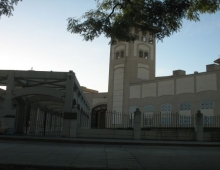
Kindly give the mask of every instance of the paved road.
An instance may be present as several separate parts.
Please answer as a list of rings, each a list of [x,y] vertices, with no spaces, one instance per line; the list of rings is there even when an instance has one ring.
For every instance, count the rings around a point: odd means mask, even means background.
[[[0,164],[12,163],[17,164],[25,164],[55,166],[65,166],[88,167],[112,169],[125,168],[138,170],[144,169],[148,170],[155,169],[188,169],[195,169],[220,170],[220,147],[192,147],[170,146],[146,146],[124,145],[113,145],[71,144],[47,143],[7,141],[0,141]]]

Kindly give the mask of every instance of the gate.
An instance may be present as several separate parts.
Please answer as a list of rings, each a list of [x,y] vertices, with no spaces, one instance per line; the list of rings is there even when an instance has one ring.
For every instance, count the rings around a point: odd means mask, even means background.
[[[16,133],[20,133],[28,135],[43,136],[61,136],[62,129],[63,125],[63,113],[55,112],[51,112],[47,110],[40,110],[38,107],[37,109],[33,108],[33,109],[28,106],[25,110],[25,114],[20,112],[19,114],[19,111],[16,115],[15,124]],[[20,121],[22,119],[25,121]]]

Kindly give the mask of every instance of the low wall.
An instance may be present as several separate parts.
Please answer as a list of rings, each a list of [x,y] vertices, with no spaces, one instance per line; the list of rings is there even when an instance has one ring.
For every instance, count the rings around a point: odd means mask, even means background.
[[[133,132],[134,134],[133,130],[124,130],[108,129],[78,129],[77,133],[77,137],[82,138],[99,138],[116,139],[133,139]]]
[[[150,131],[142,130],[141,133],[141,139],[144,140],[159,140],[188,141],[196,141],[196,132],[188,130],[184,131],[182,130],[174,131],[162,130],[164,131],[154,130]],[[93,138],[112,139],[134,139],[134,131],[132,130],[126,130],[108,129],[78,129],[77,132],[77,137],[80,138]],[[204,132],[203,137],[204,141],[220,141],[220,132]]]
[[[179,141],[177,140],[186,141],[195,141],[196,139],[196,133],[192,131],[142,131],[141,134],[141,139],[148,140],[172,140]]]
[[[217,142],[218,141],[219,143],[220,139],[220,132],[203,132],[203,140],[206,141],[213,141]]]

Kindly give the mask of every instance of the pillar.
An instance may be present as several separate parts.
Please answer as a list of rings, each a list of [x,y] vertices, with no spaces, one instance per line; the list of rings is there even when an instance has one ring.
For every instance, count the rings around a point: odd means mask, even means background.
[[[1,122],[1,131],[5,131],[4,132],[9,134],[13,134],[15,130],[14,123],[15,125],[15,119],[16,109],[13,109],[13,104],[12,100],[13,96],[14,82],[14,71],[8,71],[7,84],[5,85],[7,85],[5,97],[3,105],[3,114],[0,116],[2,117]]]
[[[64,107],[64,116],[63,123],[62,136],[65,137],[76,137],[77,123],[77,114],[78,112],[76,108],[73,108],[73,104],[74,88],[74,82],[75,76],[73,72],[71,71],[70,71],[67,76],[66,85],[66,93]]]
[[[196,140],[199,141],[203,141],[203,115],[199,110],[196,114],[196,123],[195,127],[196,135]]]
[[[140,140],[141,138],[141,113],[138,108],[137,108],[135,112],[134,113],[134,140]]]
[[[32,108],[31,112],[30,125],[30,132],[28,133],[35,134],[36,132],[36,128],[37,114],[37,109],[36,108]]]

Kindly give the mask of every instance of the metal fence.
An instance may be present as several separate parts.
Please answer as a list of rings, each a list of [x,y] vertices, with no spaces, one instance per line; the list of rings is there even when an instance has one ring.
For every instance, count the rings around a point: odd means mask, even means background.
[[[156,128],[193,128],[195,124],[195,116],[193,115],[185,115],[177,113],[143,113],[142,116],[142,127],[143,129]]]
[[[220,128],[220,115],[210,116],[208,116],[204,115],[203,118],[203,127],[208,128]]]
[[[90,128],[91,125],[90,120],[90,113],[82,113],[78,114],[78,127],[81,128]]]
[[[113,129],[131,129],[133,128],[133,124],[134,114],[125,114],[113,111],[106,111],[104,112],[93,112],[79,115],[78,126],[80,128],[93,128],[106,129],[104,128]]]
[[[119,112],[111,111],[107,111],[105,115],[106,115],[105,118],[105,122],[106,128],[121,129],[132,129],[134,124],[133,121],[134,123],[134,114],[124,114]]]
[[[46,136],[60,136],[62,131],[63,123],[63,114],[61,113],[51,113],[46,111],[42,111],[38,109],[32,109],[29,114],[26,115],[24,130],[24,133],[27,135]]]

